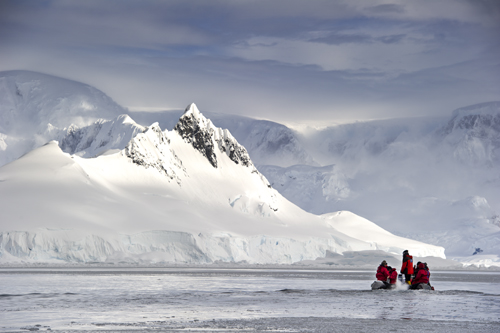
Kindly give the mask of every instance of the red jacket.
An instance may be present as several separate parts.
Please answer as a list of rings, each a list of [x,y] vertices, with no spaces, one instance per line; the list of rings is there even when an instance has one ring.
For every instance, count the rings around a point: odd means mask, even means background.
[[[398,274],[396,269],[394,268],[393,268],[390,273],[389,278],[390,285],[391,284],[396,284]]]
[[[425,265],[422,263],[420,263],[417,268],[417,273],[415,277],[412,281],[412,285],[422,283],[428,284],[429,282],[429,275],[430,275],[426,269],[425,270]]]
[[[403,257],[403,261],[401,269],[401,273],[410,275],[414,273],[413,264],[413,257],[410,255],[404,255]]]
[[[386,281],[389,276],[389,273],[386,267],[381,265],[380,265],[377,270],[376,276],[377,280],[382,281]]]

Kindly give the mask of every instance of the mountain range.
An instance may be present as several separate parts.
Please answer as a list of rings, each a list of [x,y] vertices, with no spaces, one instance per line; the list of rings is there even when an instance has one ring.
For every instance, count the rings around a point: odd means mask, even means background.
[[[0,202],[2,214],[0,236],[0,261],[153,262],[179,262],[202,263],[219,261],[261,263],[289,263],[329,256],[331,264],[346,261],[342,254],[365,256],[368,250],[377,261],[383,255],[392,257],[408,248],[417,256],[453,257],[467,264],[500,265],[500,219],[498,215],[500,199],[500,102],[485,103],[453,111],[449,119],[437,118],[394,119],[333,126],[320,129],[310,128],[299,131],[274,122],[201,111],[192,103],[185,110],[158,112],[130,112],[96,89],[84,84],[33,72],[12,71],[0,73]]]

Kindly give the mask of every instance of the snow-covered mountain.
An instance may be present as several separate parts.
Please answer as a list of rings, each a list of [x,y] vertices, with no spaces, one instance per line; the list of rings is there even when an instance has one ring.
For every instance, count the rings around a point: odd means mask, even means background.
[[[257,165],[274,165],[284,167],[300,164],[305,165],[318,165],[302,145],[296,132],[284,125],[269,121],[263,120],[259,120],[247,117],[224,114],[212,112],[203,112],[217,127],[228,129],[240,143],[249,151],[253,161]],[[128,112],[134,120],[140,124],[146,126],[154,122],[158,122],[163,129],[171,129],[176,125],[177,121],[182,113],[181,111],[145,112]]]
[[[155,123],[132,138],[123,150],[89,159],[64,153],[55,141],[32,151],[21,158],[0,168],[0,209],[2,213],[2,230],[0,234],[0,256],[2,261],[10,262],[15,260],[97,262],[137,261],[154,262],[158,261],[204,263],[218,261],[245,261],[253,263],[287,263],[324,257],[327,253],[341,253],[347,251],[380,250],[397,253],[407,248],[418,256],[444,257],[444,249],[393,235],[370,222],[349,212],[324,218],[305,212],[282,197],[253,165],[246,150],[227,131],[216,127],[191,104],[179,120],[173,131],[163,131]],[[366,227],[367,233],[359,232],[360,225]]]
[[[90,86],[77,82],[39,73],[24,71],[9,71],[0,73],[0,166],[18,158],[33,149],[39,147],[49,141],[64,135],[64,129],[87,126],[101,119],[111,120],[128,111],[118,105],[102,92]]]
[[[114,260],[121,256],[130,260],[155,258],[148,242],[182,240],[168,250],[160,245],[157,260],[195,261],[202,257],[208,262],[215,260],[246,260],[254,262],[292,262],[308,251],[308,258],[349,249],[366,249],[366,245],[386,250],[395,248],[372,239],[354,240],[342,235],[333,237],[344,245],[328,252],[325,235],[331,235],[330,212],[351,211],[352,220],[374,221],[377,225],[398,235],[445,247],[447,255],[463,258],[481,250],[482,254],[460,260],[486,264],[499,260],[500,248],[500,176],[498,170],[499,124],[499,102],[487,103],[456,110],[449,119],[423,118],[361,122],[299,132],[273,122],[207,112],[209,121],[192,105],[184,112],[128,112],[96,89],[80,83],[31,72],[0,72],[0,152],[2,209],[10,213],[8,222],[1,221],[3,231],[9,230],[9,237],[2,234],[2,243],[11,250],[2,252],[5,258],[16,252],[14,244],[22,244],[24,258],[61,258],[61,248],[87,248],[80,253],[85,260]],[[281,249],[275,255],[250,253],[250,244],[264,243],[281,236],[277,242],[296,254],[277,260],[289,250]],[[128,239],[139,237],[141,250],[124,247],[122,238],[117,238],[117,230]],[[36,211],[24,220],[18,217],[28,214],[18,206],[25,198]],[[239,173],[243,168],[259,179],[257,187]],[[286,201],[281,195],[306,211],[323,217],[306,214],[293,205],[285,209],[279,204]],[[27,251],[36,239],[42,240],[44,250]],[[243,221],[255,227],[253,231],[233,229]],[[314,250],[310,250],[303,237],[314,239]],[[72,221],[84,229],[68,227],[66,221]],[[58,249],[49,255],[42,253],[49,247]],[[269,225],[286,226],[282,229],[268,229]],[[254,219],[274,222],[259,225]],[[209,254],[213,246],[221,256]],[[59,144],[42,145],[51,140],[57,140]],[[395,239],[397,247],[408,242]],[[18,193],[7,200],[9,190]],[[129,227],[137,224],[143,226],[137,230]],[[90,250],[94,245],[105,252]],[[264,230],[266,234],[256,234],[256,230]],[[271,246],[262,252],[277,250]],[[75,253],[70,260],[80,260]],[[161,234],[168,238],[153,238]],[[199,227],[206,222],[210,227]]]

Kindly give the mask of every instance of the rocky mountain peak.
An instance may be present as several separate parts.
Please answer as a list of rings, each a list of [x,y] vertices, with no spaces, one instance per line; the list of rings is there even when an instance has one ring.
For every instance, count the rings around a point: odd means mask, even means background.
[[[222,129],[215,127],[211,121],[203,116],[194,103],[192,103],[186,108],[185,112],[180,118],[174,129],[186,142],[191,144],[194,148],[207,158],[210,163],[214,168],[218,168],[218,153],[224,153],[235,163],[248,167],[253,165],[245,148],[239,144],[227,129]]]

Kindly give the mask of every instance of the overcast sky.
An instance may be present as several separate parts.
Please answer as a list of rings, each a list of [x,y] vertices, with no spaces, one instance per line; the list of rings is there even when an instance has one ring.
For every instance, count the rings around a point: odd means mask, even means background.
[[[0,0],[0,70],[24,69],[42,72],[87,83],[103,91],[120,104],[131,109],[180,109],[194,101],[202,111],[237,114],[269,119],[290,124],[313,124],[427,115],[449,115],[454,108],[500,99],[500,0],[353,0],[211,1],[116,1],[112,0],[50,1]]]

